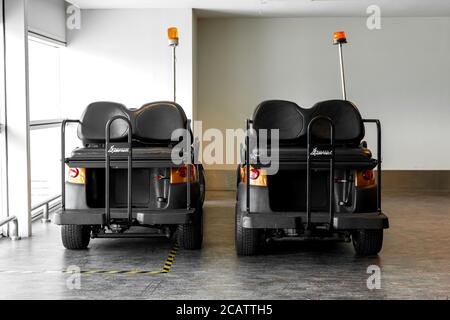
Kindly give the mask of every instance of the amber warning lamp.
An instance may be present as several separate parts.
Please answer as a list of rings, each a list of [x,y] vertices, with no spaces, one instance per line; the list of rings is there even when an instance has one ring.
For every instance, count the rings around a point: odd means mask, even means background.
[[[169,27],[167,31],[169,45],[172,46],[177,46],[179,41],[178,33],[178,29],[175,27]]]
[[[341,43],[347,43],[347,40],[346,35],[344,31],[337,31],[339,32],[334,32],[333,37],[333,44],[335,45]]]

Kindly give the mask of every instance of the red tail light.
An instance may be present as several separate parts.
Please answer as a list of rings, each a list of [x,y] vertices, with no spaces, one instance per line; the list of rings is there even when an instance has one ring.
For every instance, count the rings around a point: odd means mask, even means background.
[[[362,174],[363,178],[367,180],[372,180],[374,179],[374,175],[373,170],[365,170]]]
[[[81,184],[85,184],[86,180],[86,169],[84,168],[69,168],[68,173],[68,182],[70,183]]]
[[[69,177],[73,179],[78,177],[79,173],[79,169],[77,168],[70,168],[69,171]]]
[[[250,168],[250,175],[249,173],[250,179],[250,185],[267,187],[267,177],[266,173],[264,169],[259,169],[251,167]],[[240,168],[240,182],[245,183],[246,183],[247,179],[246,178],[247,174],[246,170],[246,166],[244,166]]]
[[[362,187],[366,186],[373,185],[376,183],[374,175],[373,170],[364,170],[362,171],[357,171],[356,175],[355,184],[358,187]]]
[[[187,166],[185,167],[181,167],[177,169],[177,175],[182,178],[186,178],[187,176]]]
[[[251,168],[250,171],[250,179],[252,180],[254,180],[258,179],[259,175],[260,175],[260,171],[259,170],[255,168]]]

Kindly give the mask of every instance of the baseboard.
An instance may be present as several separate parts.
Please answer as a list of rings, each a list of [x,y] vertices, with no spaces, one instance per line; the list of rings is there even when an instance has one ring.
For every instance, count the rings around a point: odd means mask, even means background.
[[[417,190],[422,191],[430,190],[435,191],[450,191],[450,170],[384,170],[382,176],[382,183],[383,191],[395,190],[402,191],[413,191]],[[216,191],[232,191],[236,190],[236,170],[220,170],[208,169],[206,172],[206,180],[207,190]]]
[[[398,191],[409,190],[413,191],[416,190],[425,191],[429,190],[436,191],[450,191],[450,170],[384,170],[382,176],[382,182],[383,190],[400,190]]]
[[[235,170],[213,170],[215,169],[209,170],[205,170],[206,186],[206,190],[217,191],[235,191],[237,183],[237,175]]]

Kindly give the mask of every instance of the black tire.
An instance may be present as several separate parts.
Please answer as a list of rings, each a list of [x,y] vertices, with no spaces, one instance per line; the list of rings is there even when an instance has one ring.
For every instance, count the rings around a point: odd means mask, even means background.
[[[204,169],[202,165],[200,163],[199,168],[199,176],[200,194],[200,203],[202,207],[203,205],[205,200],[206,192],[206,186]]]
[[[243,228],[242,223],[242,213],[236,204],[235,213],[235,244],[237,255],[242,256],[249,256],[254,255],[258,253],[259,245],[259,229],[253,229]]]
[[[383,240],[383,229],[372,229],[370,230],[357,230],[352,233],[352,240],[355,251],[358,256],[366,256],[377,255],[381,251]]]
[[[197,208],[194,214],[194,218],[192,223],[180,225],[178,227],[178,242],[181,247],[185,249],[194,250],[202,248],[203,234],[203,216],[202,207]]]
[[[62,225],[61,232],[62,242],[65,248],[73,250],[78,250],[87,248],[90,241],[90,234],[91,230],[90,226],[84,225]]]

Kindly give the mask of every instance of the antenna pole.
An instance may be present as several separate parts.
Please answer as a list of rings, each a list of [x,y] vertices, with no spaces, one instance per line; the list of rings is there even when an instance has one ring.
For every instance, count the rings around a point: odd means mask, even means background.
[[[339,43],[339,47],[338,45],[339,51],[340,66],[341,82],[342,92],[343,100],[347,100],[346,96],[346,92],[345,75],[343,59],[342,44],[343,43]]]
[[[342,94],[343,100],[347,100],[346,92],[345,75],[344,69],[343,56],[342,45],[346,43],[347,43],[345,32],[341,31],[337,31],[339,32],[334,32],[333,37],[333,43],[334,45],[338,45],[338,49],[340,65],[341,82]]]
[[[176,102],[176,45],[172,45],[172,49],[173,67],[173,101]]]

